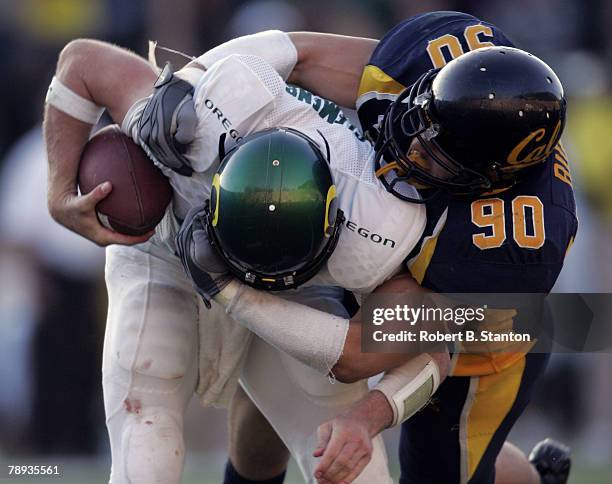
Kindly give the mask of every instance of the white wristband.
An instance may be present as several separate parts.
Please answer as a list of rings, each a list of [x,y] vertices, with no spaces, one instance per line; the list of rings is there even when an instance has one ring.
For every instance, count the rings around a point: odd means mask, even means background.
[[[400,424],[412,416],[426,405],[440,384],[440,375],[437,363],[429,354],[420,354],[402,365],[387,372],[373,389],[382,392],[386,398],[393,411],[393,421],[391,427]]]
[[[62,83],[57,77],[53,77],[48,89],[45,102],[72,117],[89,124],[95,124],[98,120],[105,108],[99,106],[76,93]]]
[[[297,63],[298,57],[297,49],[287,33],[276,30],[271,30],[236,38],[218,46],[208,51],[195,60],[208,69],[214,63],[224,58],[234,54],[243,55],[254,55],[262,58],[272,66],[285,81],[288,78]]]

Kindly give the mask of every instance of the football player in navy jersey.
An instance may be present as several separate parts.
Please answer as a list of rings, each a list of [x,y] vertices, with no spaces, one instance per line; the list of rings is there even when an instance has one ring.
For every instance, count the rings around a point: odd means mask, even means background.
[[[411,18],[394,28],[381,40],[363,72],[357,102],[358,113],[364,129],[390,163],[377,165],[379,176],[391,191],[403,179],[427,188],[420,191],[427,201],[428,224],[421,243],[408,262],[408,269],[419,284],[436,292],[550,293],[578,229],[568,158],[559,140],[564,123],[565,105],[562,88],[555,75],[534,57],[516,49],[500,30],[469,15],[452,12],[437,12]],[[494,483],[495,463],[510,430],[529,401],[535,382],[546,366],[548,355],[529,353],[530,347],[515,347],[505,351],[488,351],[454,355],[454,370],[436,393],[436,402],[403,423],[400,448],[402,483],[445,482]],[[544,482],[566,482],[570,459],[563,446],[546,441],[531,456]],[[519,70],[525,72],[525,83],[504,84],[504,71]],[[528,99],[548,98],[546,109],[530,110]],[[515,449],[507,448],[517,469],[524,463]],[[439,70],[455,59],[448,69]]]
[[[427,210],[428,222],[424,236],[406,264],[411,275],[421,286],[436,292],[549,293],[578,230],[568,157],[559,141],[565,122],[565,101],[561,85],[551,68],[535,57],[517,49],[499,29],[470,15],[456,12],[435,12],[412,17],[392,29],[381,41],[311,33],[288,34],[298,53],[290,81],[346,106],[356,106],[364,131],[377,147],[376,174],[390,192],[408,201],[400,187],[407,182],[420,188]],[[536,381],[546,367],[547,355],[531,353],[531,343],[504,348],[485,347],[453,356],[453,372],[439,387],[434,402],[403,423],[400,449],[401,483],[567,482],[570,464],[568,449],[548,440],[534,448],[530,464],[520,451],[504,441],[527,405]],[[320,483],[341,482],[352,473],[350,454],[341,450],[363,428],[363,421],[340,419],[326,423],[319,449],[323,456],[316,476]],[[264,58],[270,44],[263,40],[259,48],[257,34],[241,45],[234,44],[235,53],[256,53]],[[257,459],[253,435],[248,436],[250,458]],[[384,412],[372,411],[371,419],[381,418],[381,431],[385,426]],[[233,473],[229,483],[250,482]]]
[[[410,273],[421,286],[443,293],[550,293],[578,229],[568,157],[559,141],[565,120],[565,101],[559,80],[544,63],[516,48],[498,28],[469,15],[455,12],[436,12],[413,17],[395,27],[379,42],[362,73],[356,104],[362,127],[386,161],[377,164],[377,175],[397,197],[402,181],[422,187],[421,194],[427,201],[428,222],[422,241],[407,262]],[[570,464],[568,449],[550,439],[538,445],[530,457],[538,476],[518,449],[504,442],[512,427],[527,405],[536,381],[545,369],[549,355],[530,353],[532,344],[453,355],[453,375],[442,382],[433,403],[403,423],[400,443],[401,483],[460,483],[527,482],[566,483]],[[506,84],[503,71],[525,71],[525,82]],[[529,100],[538,98],[547,100],[545,109],[530,110]]]

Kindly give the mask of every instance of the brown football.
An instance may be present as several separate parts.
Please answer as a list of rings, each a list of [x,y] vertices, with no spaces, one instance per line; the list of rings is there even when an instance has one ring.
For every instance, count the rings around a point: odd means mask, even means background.
[[[169,181],[147,156],[145,152],[127,136],[123,134],[116,124],[104,128],[95,134],[84,147],[80,161],[78,176],[79,188],[82,194],[88,193],[105,180],[111,182],[113,188],[110,194],[97,205],[96,209],[101,223],[112,230],[129,235],[141,235],[152,229],[160,222],[171,199],[172,191]]]

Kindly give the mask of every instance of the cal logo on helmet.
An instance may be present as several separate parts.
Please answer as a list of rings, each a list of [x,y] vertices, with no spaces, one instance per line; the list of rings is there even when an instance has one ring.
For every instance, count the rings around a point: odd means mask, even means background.
[[[563,87],[553,70],[541,60],[529,53],[510,47],[486,47],[463,54],[440,69],[434,69],[422,75],[414,84],[403,91],[391,105],[383,120],[377,146],[376,169],[380,179],[389,191],[400,198],[405,198],[394,188],[397,181],[407,181],[460,194],[479,194],[492,189],[507,188],[518,181],[525,168],[545,160],[559,141],[565,124],[566,104]],[[408,149],[416,139],[428,156],[429,162],[426,168],[415,162],[408,155]],[[394,168],[396,175],[383,176]]]

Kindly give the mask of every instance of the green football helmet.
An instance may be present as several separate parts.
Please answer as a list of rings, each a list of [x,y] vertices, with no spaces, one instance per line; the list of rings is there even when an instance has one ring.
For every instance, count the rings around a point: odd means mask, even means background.
[[[313,140],[299,131],[289,128],[273,128],[247,136],[223,157],[219,168],[214,177],[206,223],[210,242],[237,278],[255,287],[270,290],[279,290],[295,288],[315,275],[334,250],[344,218],[341,210],[337,208],[336,191],[328,159]]]

